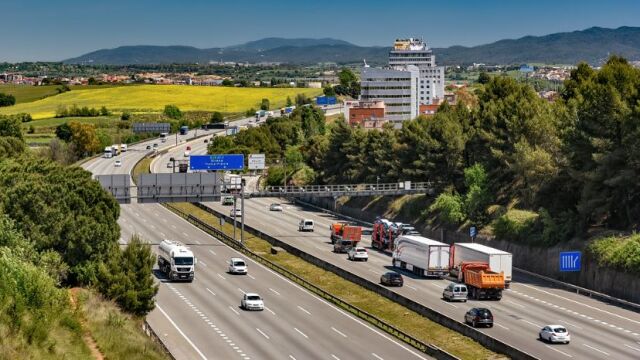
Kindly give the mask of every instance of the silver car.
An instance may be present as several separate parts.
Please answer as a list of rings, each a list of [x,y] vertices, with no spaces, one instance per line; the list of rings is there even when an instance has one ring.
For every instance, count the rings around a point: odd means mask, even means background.
[[[466,302],[468,297],[468,290],[465,284],[451,283],[444,289],[442,298],[448,301],[461,301]]]

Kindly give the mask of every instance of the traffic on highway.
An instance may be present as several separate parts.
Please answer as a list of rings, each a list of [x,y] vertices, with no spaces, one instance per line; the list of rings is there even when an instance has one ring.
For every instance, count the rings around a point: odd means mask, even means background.
[[[365,279],[380,282],[382,277],[390,272],[400,274],[403,284],[389,289],[450,317],[466,323],[536,357],[547,359],[583,358],[596,359],[616,359],[637,358],[640,354],[640,316],[637,312],[556,288],[552,284],[536,278],[517,273],[503,273],[502,286],[494,289],[480,289],[471,277],[483,275],[484,284],[493,280],[487,278],[488,268],[467,266],[458,270],[469,274],[469,278],[461,282],[461,278],[422,276],[429,274],[417,273],[403,261],[397,261],[397,252],[385,251],[368,236],[362,236],[362,240],[355,243],[351,240],[337,240],[333,227],[340,219],[309,207],[300,206],[284,199],[264,198],[245,199],[244,216],[246,224],[312,255],[349,271]],[[154,163],[153,172],[167,172],[163,165],[167,158],[179,153],[182,149],[174,149]],[[204,204],[224,215],[229,213],[229,207],[221,202],[212,202]],[[206,144],[200,139],[191,144],[193,154],[206,154]],[[367,261],[352,261],[356,256],[347,252],[357,244],[361,249],[359,254],[366,254]],[[302,232],[300,227],[305,221],[313,225],[313,232]],[[334,245],[347,241],[344,255]],[[248,177],[247,187],[255,186],[258,180]],[[445,246],[452,259],[464,249],[449,253],[449,245]],[[278,204],[283,210],[273,210],[273,204]],[[418,234],[412,234],[404,238],[408,241]]]
[[[153,249],[158,255],[157,279],[161,285],[157,298],[156,309],[147,316],[148,322],[174,356],[179,359],[301,359],[316,358],[353,359],[428,359],[429,357],[394,339],[390,336],[313,295],[286,279],[228,247],[158,204],[133,204],[122,206],[119,222],[121,229],[121,245],[136,233],[154,245]],[[83,164],[84,168],[97,175],[130,173],[137,162],[156,148],[160,151],[170,149],[170,154],[182,154],[189,145],[196,151],[194,143],[204,144],[201,139],[194,140],[195,131],[190,131],[183,135],[178,135],[176,141],[169,140],[158,145],[158,138],[129,147],[129,151],[118,156],[121,166],[114,167],[114,158],[96,158]],[[163,156],[154,160],[154,169],[160,165],[165,172],[168,159]],[[198,136],[216,134],[215,130],[199,131]],[[239,124],[249,121],[243,118]]]

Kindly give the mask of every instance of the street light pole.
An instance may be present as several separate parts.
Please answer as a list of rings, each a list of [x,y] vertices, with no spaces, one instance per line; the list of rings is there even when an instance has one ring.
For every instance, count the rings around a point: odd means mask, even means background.
[[[233,213],[233,239],[235,242],[236,238],[236,228],[237,224],[236,219],[236,198],[234,195]]]
[[[283,159],[284,178],[284,190],[286,193],[287,183],[287,176],[286,159],[286,155]]]
[[[241,224],[240,241],[243,246],[244,244],[244,227],[245,223],[244,218],[245,214],[244,203],[244,179],[242,179],[242,174],[241,177]]]

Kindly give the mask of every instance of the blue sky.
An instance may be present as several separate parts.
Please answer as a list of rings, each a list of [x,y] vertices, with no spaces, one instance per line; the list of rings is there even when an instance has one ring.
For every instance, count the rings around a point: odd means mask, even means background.
[[[346,40],[359,45],[389,45],[396,37],[421,36],[433,47],[444,47],[454,45],[478,45],[502,39],[584,29],[593,26],[611,27],[628,26],[640,26],[640,1],[636,0],[532,0],[528,1],[510,0],[463,1],[459,0],[404,0],[384,1],[334,0],[298,1],[238,0],[232,1],[208,0],[1,0],[0,6],[0,61],[61,60],[99,49],[128,45],[189,45],[199,47],[227,46],[267,37],[331,37]]]

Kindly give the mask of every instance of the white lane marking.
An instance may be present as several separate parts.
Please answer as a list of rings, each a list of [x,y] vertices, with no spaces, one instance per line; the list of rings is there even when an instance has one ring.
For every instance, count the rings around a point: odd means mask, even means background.
[[[160,232],[160,235],[164,238],[166,238],[166,235],[164,233]]]
[[[439,289],[442,289],[442,286],[432,282],[430,282],[428,283],[435,287]]]
[[[457,308],[457,306],[447,301],[444,301],[444,304],[451,306],[455,308]]]
[[[640,348],[638,348],[633,346],[627,345],[629,344],[624,344],[625,346],[634,350],[640,352]]]
[[[569,354],[554,348],[555,347],[548,346],[550,345],[544,345],[548,348],[564,355],[568,357],[572,358],[573,356]]]
[[[337,355],[332,354],[331,355],[335,360],[339,360],[341,359],[336,356]]]
[[[493,322],[495,323],[494,324],[498,326],[507,330],[509,330],[509,328],[506,328],[508,327],[502,325],[498,323]]]
[[[521,319],[522,321],[532,325],[538,328],[541,328],[541,326],[535,323],[531,322],[527,320]]]
[[[268,335],[263,332],[263,331],[258,328],[255,329],[267,339],[270,339]]]
[[[205,262],[201,260],[200,262],[199,260],[199,264],[204,265],[202,266],[208,267]]]
[[[302,311],[308,314],[309,315],[311,315],[311,313],[305,309],[300,306],[297,306],[297,308],[298,308]]]
[[[276,313],[269,308],[265,306],[264,308],[268,311],[272,313],[274,315],[276,315]]]
[[[308,336],[298,329],[294,327],[294,331],[295,330],[303,336],[308,339]]]
[[[289,358],[292,360],[298,360],[296,358],[291,355],[289,355]]]
[[[373,269],[368,269],[368,271],[374,273],[374,274],[378,274],[378,271],[372,270]]]
[[[254,280],[255,280],[255,277],[249,274],[247,274],[248,277]]]
[[[159,217],[161,215],[157,212],[154,212],[155,216]]]
[[[627,317],[623,316],[604,310],[598,308],[587,304],[582,303],[578,301],[567,298],[553,293],[524,284],[521,283],[522,286],[541,292],[563,299],[570,302],[584,306],[588,308],[596,310],[618,318],[630,321],[640,325],[640,321],[633,320]]]
[[[280,293],[279,293],[275,290],[271,288],[268,289],[273,292],[277,295],[280,295]]]
[[[224,280],[226,280],[226,278],[220,274],[218,273],[217,275]]]
[[[238,311],[236,310],[231,306],[229,306],[230,311],[231,310],[238,315],[240,315]]]
[[[241,292],[241,293],[246,294],[245,291],[244,291],[240,288],[237,289]]]
[[[189,235],[184,232],[181,233],[186,237],[189,237],[187,236]]]
[[[607,356],[609,356],[609,354],[608,353],[601,350],[592,346],[583,343],[583,346],[587,347],[591,349],[599,352]]]
[[[406,285],[407,287],[415,291],[417,291],[417,288],[414,287],[410,285]]]
[[[331,327],[332,330],[344,337],[347,338],[347,335],[338,330],[334,327]]]
[[[525,308],[525,306],[516,302],[509,300],[506,302],[513,304],[522,308]]]
[[[150,226],[152,229],[156,229],[156,228],[152,223]]]
[[[559,322],[567,324],[572,327],[575,328],[579,329],[583,329],[583,328],[575,324],[571,323],[567,321],[562,320],[558,320]]]
[[[376,358],[380,360],[384,360],[384,359],[375,353],[372,353],[372,355]]]
[[[175,229],[178,228],[173,224],[171,224],[171,227]]]
[[[162,313],[173,326],[194,349],[201,357],[202,359],[207,360],[207,359],[204,355],[195,345],[185,334],[168,315],[162,308],[162,307],[157,304],[156,303],[156,308]]]
[[[217,255],[213,250],[209,250],[209,252],[215,256],[217,256]]]

